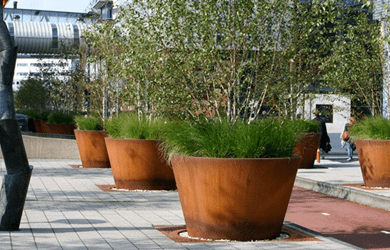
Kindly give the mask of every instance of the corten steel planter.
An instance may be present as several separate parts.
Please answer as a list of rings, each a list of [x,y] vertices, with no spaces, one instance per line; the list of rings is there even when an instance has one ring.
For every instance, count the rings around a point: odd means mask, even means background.
[[[35,129],[37,133],[43,133],[42,126],[42,120],[33,119]]]
[[[172,164],[188,233],[190,236],[211,239],[252,240],[268,239],[279,236],[291,194],[297,171],[299,157],[287,158],[241,159],[211,158],[174,156],[172,160]]]
[[[42,123],[42,126],[46,126],[45,130],[46,129],[45,133],[54,134],[70,135],[74,135],[75,125],[76,124],[58,124]]]
[[[305,133],[304,137],[303,137],[295,147],[293,153],[295,155],[301,157],[298,168],[312,168],[314,164],[316,157],[317,150],[318,148],[321,135],[320,133]]]
[[[355,142],[357,150],[360,165],[364,182],[365,187],[390,187],[390,156],[389,158],[390,150],[390,140],[356,140]]]
[[[74,130],[75,135],[82,163],[83,168],[110,168],[110,164],[104,138],[109,136],[106,131],[96,131],[78,130]]]
[[[136,189],[151,190],[171,190],[176,189],[176,184],[172,169],[159,151],[159,141],[155,140],[144,140],[122,139],[117,139],[106,137],[105,140],[116,188],[123,189],[128,189],[132,190]]]

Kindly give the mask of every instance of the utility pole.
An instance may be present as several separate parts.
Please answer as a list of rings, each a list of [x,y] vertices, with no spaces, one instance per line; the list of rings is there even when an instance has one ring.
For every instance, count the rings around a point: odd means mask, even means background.
[[[0,192],[0,231],[10,231],[19,230],[20,223],[29,184],[32,172],[32,166],[29,166],[27,157],[18,123],[16,119],[15,112],[12,87],[15,64],[17,56],[17,48],[15,47],[3,18],[4,7],[8,0],[3,0],[0,6],[0,98],[0,143],[6,168],[6,172],[4,176]]]

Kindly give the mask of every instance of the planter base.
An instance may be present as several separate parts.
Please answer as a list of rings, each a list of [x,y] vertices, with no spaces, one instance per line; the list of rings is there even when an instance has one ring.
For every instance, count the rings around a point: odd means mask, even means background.
[[[139,181],[125,180],[115,179],[116,187],[116,188],[132,190],[138,190],[136,189],[143,190],[175,190],[176,188],[176,184],[174,180],[163,180],[143,181]]]
[[[105,162],[86,161],[82,161],[82,168],[110,168],[110,166],[109,161]]]

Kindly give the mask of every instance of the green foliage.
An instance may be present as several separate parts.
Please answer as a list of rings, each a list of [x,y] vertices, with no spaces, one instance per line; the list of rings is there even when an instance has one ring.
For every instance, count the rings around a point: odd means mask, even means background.
[[[307,120],[295,119],[291,121],[294,125],[295,126],[297,127],[299,131],[306,132],[318,132],[318,128],[319,126],[318,122],[317,122],[313,120]]]
[[[106,122],[106,129],[111,138],[116,138],[139,139],[159,139],[164,122],[163,120],[154,118],[154,119],[144,116],[139,116],[134,113],[129,114],[121,114],[117,119],[116,117],[111,119]]]
[[[101,118],[89,116],[90,117],[87,117],[79,115],[80,116],[75,116],[74,120],[79,130],[103,130],[103,122]]]
[[[164,129],[163,138],[163,147],[168,157],[177,154],[189,156],[211,157],[224,158],[260,158],[291,157],[293,149],[300,139],[303,128],[296,123],[290,120],[272,119],[257,120],[249,123],[240,120],[234,123],[229,122],[227,119],[220,120],[214,119],[215,120],[193,124],[183,121],[177,121],[168,123]]]
[[[30,109],[45,110],[49,102],[49,96],[50,94],[47,88],[45,87],[43,82],[38,80],[29,78],[28,80],[21,85],[18,91],[15,95],[15,107],[21,109]]]
[[[200,121],[204,116],[227,117],[232,122],[242,118],[250,121],[259,117],[262,106],[268,106],[273,115],[294,118],[298,107],[311,95],[325,86],[337,94],[349,95],[354,105],[369,106],[373,113],[378,112],[382,75],[381,45],[379,23],[370,20],[369,15],[371,6],[368,0],[361,1],[352,7],[333,0],[313,1],[303,4],[299,1],[276,0],[272,1],[234,1],[212,0],[208,1],[156,0],[133,0],[122,8],[117,20],[98,23],[92,32],[86,32],[87,41],[91,48],[89,60],[99,66],[101,77],[86,84],[86,88],[92,93],[96,108],[100,107],[105,93],[122,103],[122,99],[139,113]],[[120,91],[113,85],[113,81],[119,83]]]
[[[390,140],[390,120],[386,119],[381,116],[378,116],[374,117],[367,117],[351,126],[350,127],[349,129],[353,139],[362,139],[385,140]]]
[[[123,93],[119,91],[120,88],[115,83],[122,85],[121,81],[129,74],[123,71],[125,62],[119,60],[125,60],[123,55],[125,55],[129,45],[124,44],[121,38],[118,34],[119,30],[114,21],[105,20],[105,21],[95,23],[91,29],[84,32],[89,48],[84,57],[88,60],[83,62],[84,67],[86,67],[87,62],[96,66],[99,73],[95,79],[89,79],[82,82],[82,88],[89,91],[92,94],[89,96],[90,102],[90,111],[97,112],[102,115],[104,121],[106,118],[102,107],[105,106],[106,99],[119,101],[118,106],[121,106]]]
[[[362,107],[367,107],[373,116],[380,114],[381,110],[383,71],[383,42],[381,34],[381,22],[371,20],[368,13],[372,11],[369,6],[365,6],[347,7],[335,4],[335,8],[338,14],[327,22],[332,22],[332,28],[327,32],[329,41],[322,42],[327,51],[324,51],[323,61],[319,68],[323,75],[323,84],[334,89],[334,93],[345,95],[351,98],[353,107],[352,111],[357,110]],[[351,113],[355,117],[361,117],[360,113]],[[319,12],[317,13],[325,15],[327,12]],[[344,18],[336,18],[341,15]]]
[[[64,63],[69,63],[65,61],[60,61],[56,63],[38,61],[37,66],[39,70],[37,74],[30,75],[27,81],[23,82],[15,95],[15,104],[16,108],[21,109],[53,110],[63,110],[67,112],[80,110],[83,92],[79,90],[78,83],[73,80],[73,73],[71,76],[69,71],[67,71]]]
[[[29,118],[31,118],[39,120],[47,121],[48,117],[50,113],[49,111],[31,110],[16,110],[16,113],[21,113],[27,115],[28,115]]]
[[[99,25],[95,37],[91,36],[90,43],[98,52],[96,58],[106,58],[105,67],[109,76],[119,76],[126,81],[120,94],[135,109],[146,114],[159,112],[169,116],[199,121],[204,116],[226,116],[233,122],[238,119],[256,119],[260,114],[261,106],[266,105],[271,108],[271,113],[287,117],[294,117],[298,106],[309,96],[308,89],[319,89],[322,82],[345,92],[346,80],[354,79],[354,83],[359,87],[369,83],[371,93],[377,93],[378,71],[380,67],[378,39],[378,24],[370,21],[368,15],[361,10],[369,5],[346,6],[332,0],[317,1],[313,4],[303,4],[299,1],[278,0],[274,1],[192,1],[170,0],[166,1],[152,0],[134,0],[122,9],[117,24],[105,23]],[[372,96],[368,94],[363,97],[364,92],[351,96],[359,99],[361,103],[369,103]],[[110,47],[101,46],[103,39],[110,42]],[[344,80],[338,84],[336,75],[342,76]]]
[[[74,116],[69,114],[65,114],[61,112],[53,112],[49,114],[47,118],[48,123],[55,124],[73,124],[74,122]]]

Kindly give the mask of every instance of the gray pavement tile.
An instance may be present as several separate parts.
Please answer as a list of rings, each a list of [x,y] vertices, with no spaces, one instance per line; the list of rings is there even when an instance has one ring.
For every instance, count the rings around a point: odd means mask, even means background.
[[[212,249],[212,247],[206,244],[202,243],[182,243],[181,245],[185,246],[186,247],[191,250],[208,250]]]
[[[69,166],[82,163],[77,160],[31,159],[29,163],[35,167],[30,184],[21,225],[21,230],[17,232],[0,232],[1,249],[138,249],[144,250],[153,249],[207,249],[278,249],[282,248],[295,249],[355,249],[349,245],[327,239],[318,243],[308,242],[234,242],[212,243],[175,243],[153,228],[153,225],[181,225],[185,223],[177,191],[161,192],[144,192],[134,191],[105,193],[95,185],[114,185],[111,169],[74,169]],[[322,181],[336,185],[346,181],[354,182],[362,179],[357,160],[348,164],[343,161],[343,155],[328,155],[327,159],[316,165],[316,169],[304,170],[299,170],[298,177],[305,178],[315,181]],[[0,161],[0,174],[4,174],[5,169],[4,163]]]

